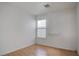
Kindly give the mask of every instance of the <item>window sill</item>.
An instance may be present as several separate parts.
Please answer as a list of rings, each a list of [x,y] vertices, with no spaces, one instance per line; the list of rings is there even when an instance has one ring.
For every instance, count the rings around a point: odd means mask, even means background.
[[[37,37],[37,39],[46,39],[46,37]]]

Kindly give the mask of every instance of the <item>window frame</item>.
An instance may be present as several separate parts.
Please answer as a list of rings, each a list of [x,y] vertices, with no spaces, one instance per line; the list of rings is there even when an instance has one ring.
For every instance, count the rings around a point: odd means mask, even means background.
[[[36,38],[39,39],[37,38],[46,39],[46,37],[38,37],[38,30],[44,29],[47,30],[47,28],[46,29],[47,26],[46,24],[46,27],[37,27],[38,25],[38,21],[40,20],[36,20]],[[45,36],[47,36],[46,33]],[[44,20],[44,19],[40,19],[43,20]],[[47,20],[46,23],[47,24]],[[45,19],[45,20],[46,20],[47,19]]]

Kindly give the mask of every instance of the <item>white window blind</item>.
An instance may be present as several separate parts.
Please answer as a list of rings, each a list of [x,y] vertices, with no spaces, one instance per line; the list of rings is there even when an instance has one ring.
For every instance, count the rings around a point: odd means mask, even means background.
[[[46,28],[46,20],[38,20],[37,23],[37,28]]]
[[[46,19],[41,19],[43,20],[37,20],[37,38],[46,38]]]

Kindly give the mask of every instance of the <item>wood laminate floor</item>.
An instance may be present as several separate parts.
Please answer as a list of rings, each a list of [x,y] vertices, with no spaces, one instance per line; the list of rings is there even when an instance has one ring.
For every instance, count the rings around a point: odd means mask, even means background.
[[[7,56],[76,56],[78,54],[74,51],[71,51],[60,49],[50,47],[41,45],[32,45],[32,46],[18,50],[14,52],[12,52],[8,54],[5,55]]]

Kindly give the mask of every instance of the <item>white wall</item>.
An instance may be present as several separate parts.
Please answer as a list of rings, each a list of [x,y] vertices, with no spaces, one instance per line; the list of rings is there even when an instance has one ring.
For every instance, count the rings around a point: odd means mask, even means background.
[[[0,55],[4,55],[5,54],[16,50],[22,48],[27,47],[33,44],[34,44],[35,35],[34,31],[35,33],[35,21],[33,17],[34,16],[29,15],[23,10],[16,7],[14,7],[9,5],[1,4],[0,2]]]
[[[65,49],[72,50],[76,50],[76,38],[77,40],[76,35],[76,12],[75,8],[70,9],[64,10],[52,12],[48,14],[42,15],[47,17],[47,39],[38,39],[37,42],[39,44],[47,45],[53,47]]]
[[[78,38],[77,43],[77,51],[79,56],[79,3],[77,3],[77,13],[76,11],[77,15],[77,29],[78,33],[77,31]]]

